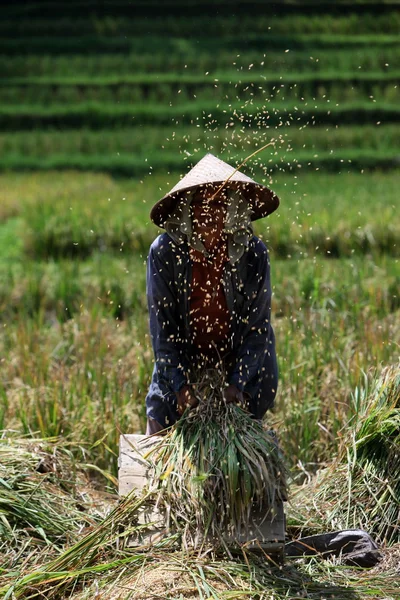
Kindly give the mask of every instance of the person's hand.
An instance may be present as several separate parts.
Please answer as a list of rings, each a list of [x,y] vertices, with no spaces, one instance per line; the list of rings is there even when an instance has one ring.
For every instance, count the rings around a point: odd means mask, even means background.
[[[198,406],[199,402],[195,396],[192,389],[190,385],[186,385],[180,389],[176,394],[177,398],[177,410],[180,415],[182,415],[186,408],[192,409]]]
[[[243,405],[244,403],[244,397],[243,392],[240,391],[235,385],[231,384],[224,389],[223,394],[224,401],[228,404],[230,403],[234,403]]]

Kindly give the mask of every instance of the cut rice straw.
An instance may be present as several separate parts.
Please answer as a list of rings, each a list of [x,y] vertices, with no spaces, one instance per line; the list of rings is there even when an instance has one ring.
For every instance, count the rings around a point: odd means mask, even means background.
[[[157,505],[164,507],[173,529],[182,532],[184,545],[198,547],[208,535],[210,540],[222,542],[227,536],[238,537],[241,531],[248,532],[251,526],[251,515],[253,510],[262,510],[266,513],[275,506],[276,501],[286,497],[286,471],[282,455],[273,434],[265,429],[262,423],[240,406],[223,401],[223,378],[221,373],[214,369],[204,371],[192,380],[199,400],[198,407],[186,412],[177,423],[149,452],[154,468],[150,489],[158,491]]]

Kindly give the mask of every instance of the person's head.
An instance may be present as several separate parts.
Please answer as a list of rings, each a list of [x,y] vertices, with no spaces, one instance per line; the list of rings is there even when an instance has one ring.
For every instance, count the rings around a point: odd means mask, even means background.
[[[194,192],[190,207],[193,233],[199,237],[207,251],[210,251],[219,244],[223,233],[226,216],[227,206],[228,200],[224,190],[218,191],[218,188],[212,187],[205,188],[200,187]]]

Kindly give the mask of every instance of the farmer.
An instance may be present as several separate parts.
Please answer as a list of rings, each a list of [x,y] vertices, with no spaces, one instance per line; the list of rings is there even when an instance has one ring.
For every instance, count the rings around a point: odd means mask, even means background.
[[[270,214],[279,206],[279,199],[270,189],[259,184],[211,154],[206,154],[167,195],[154,205],[150,215],[153,222],[166,230],[151,245],[147,267],[147,294],[150,319],[150,330],[155,359],[151,384],[146,399],[147,435],[156,433],[174,424],[187,407],[192,408],[198,405],[192,378],[193,368],[219,368],[225,375],[224,401],[241,403],[259,420],[274,403],[278,379],[274,334],[270,319],[271,307],[270,269],[267,248],[261,240],[254,236],[251,222]]]

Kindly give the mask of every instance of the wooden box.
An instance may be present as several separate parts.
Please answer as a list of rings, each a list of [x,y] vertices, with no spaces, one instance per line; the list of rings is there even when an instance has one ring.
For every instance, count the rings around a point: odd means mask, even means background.
[[[274,560],[279,561],[283,560],[285,536],[285,520],[283,502],[278,500],[273,508],[266,512],[261,513],[254,511],[251,520],[251,525],[248,532],[241,532],[239,536],[233,538],[229,536],[225,539],[227,545],[240,543],[250,550],[264,552]],[[157,436],[150,437],[143,435],[134,435],[130,434],[120,436],[119,471],[119,496],[125,496],[135,489],[140,492],[148,482],[148,462],[144,457],[154,443],[161,439]],[[139,516],[139,523],[149,525],[141,531],[137,538],[131,540],[130,545],[134,546],[154,542],[166,533],[164,515],[150,507],[147,509],[143,509]]]

